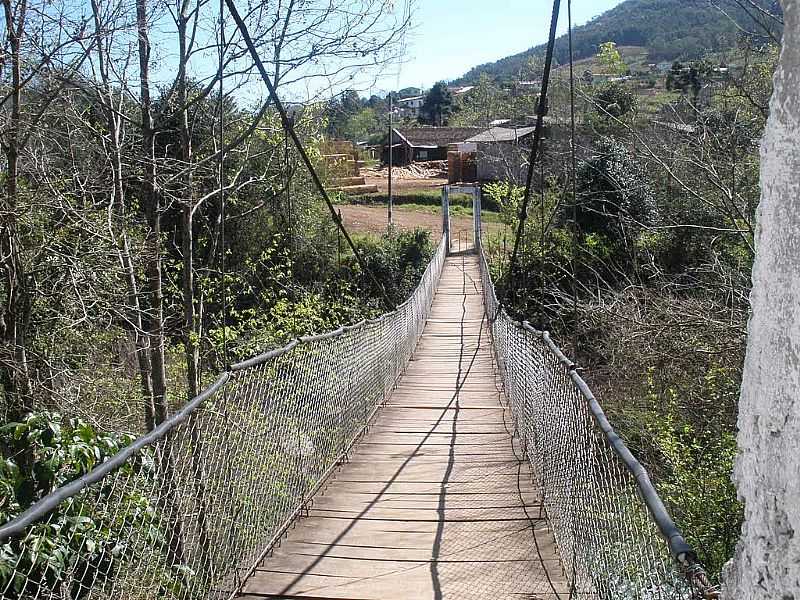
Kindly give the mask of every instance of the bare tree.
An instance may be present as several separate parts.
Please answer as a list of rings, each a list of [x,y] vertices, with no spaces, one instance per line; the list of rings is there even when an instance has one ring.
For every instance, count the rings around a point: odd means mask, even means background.
[[[20,163],[31,137],[50,106],[66,85],[64,76],[51,76],[55,71],[63,74],[76,73],[89,53],[79,43],[85,36],[85,23],[71,21],[67,16],[68,8],[60,3],[31,3],[27,0],[2,0],[5,24],[3,42],[4,54],[8,59],[10,74],[0,105],[9,114],[0,131],[0,144],[5,158],[7,170],[0,208],[0,263],[4,274],[3,283],[4,302],[0,314],[0,335],[2,342],[0,353],[0,382],[3,387],[10,418],[19,418],[33,408],[27,341],[32,301],[29,275],[26,271],[23,247],[18,225],[21,210]]]

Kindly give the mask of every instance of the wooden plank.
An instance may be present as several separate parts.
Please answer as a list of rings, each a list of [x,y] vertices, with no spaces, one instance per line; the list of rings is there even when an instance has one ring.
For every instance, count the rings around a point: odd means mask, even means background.
[[[483,307],[480,273],[475,255],[448,257],[427,326],[405,373],[373,425],[328,486],[312,502],[309,516],[299,521],[282,543],[246,583],[243,598],[284,598],[361,600],[440,599],[554,599],[569,592],[527,463],[523,460],[518,441],[512,437],[513,422],[497,379],[490,334]]]

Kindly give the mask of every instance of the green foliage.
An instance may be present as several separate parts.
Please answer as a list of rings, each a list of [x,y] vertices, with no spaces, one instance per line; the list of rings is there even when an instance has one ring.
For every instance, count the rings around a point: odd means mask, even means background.
[[[420,112],[419,122],[430,125],[443,126],[448,125],[450,117],[454,110],[453,97],[444,82],[437,82],[427,94]]]
[[[704,83],[711,75],[713,68],[711,64],[706,61],[700,61],[692,62],[686,65],[678,61],[674,62],[666,80],[666,87],[668,91],[680,91],[683,95],[690,94],[696,104],[701,89]]]
[[[228,293],[231,299],[225,332],[233,357],[243,359],[282,345],[297,337],[322,333],[385,312],[382,293],[369,276],[361,270],[354,258],[341,243],[342,253],[337,253],[335,236],[326,250],[314,245],[301,252],[287,244],[283,235],[275,233],[263,239],[260,254],[246,257],[227,278]],[[413,291],[434,250],[428,231],[417,230],[379,237],[365,236],[356,238],[357,245],[369,267],[385,287],[387,294],[398,304]],[[218,320],[209,332],[214,359],[221,364],[223,324]],[[222,295],[222,290],[209,283],[212,299]]]
[[[636,108],[636,97],[625,85],[615,82],[598,85],[592,97],[595,112],[600,120],[603,124],[616,123],[612,118],[621,119],[630,114]]]
[[[361,238],[358,243],[358,247],[367,266],[383,285],[388,296],[397,304],[403,302],[411,293],[424,272],[435,249],[428,231],[420,229],[408,232],[392,233],[381,238],[367,237]],[[357,271],[352,261],[349,268],[354,271],[358,288],[368,296],[376,299],[380,297],[380,292],[367,274]]]
[[[132,492],[122,500],[126,510],[106,511],[104,503],[119,492],[111,485],[92,487],[61,504],[46,520],[30,527],[24,541],[17,539],[6,540],[0,547],[0,587],[9,599],[36,597],[40,589],[57,589],[70,580],[70,589],[60,591],[72,598],[83,598],[90,592],[80,584],[113,578],[120,563],[132,559],[133,548],[128,543],[132,527],[153,543],[161,542],[161,535],[152,525],[158,522],[156,511],[147,498]],[[82,476],[132,442],[132,435],[102,433],[80,419],[64,419],[58,413],[32,413],[22,422],[5,424],[0,429],[0,446],[4,455],[0,467],[0,522],[6,522],[58,487]],[[154,467],[151,459],[145,454],[126,464],[121,471],[126,476],[146,476]],[[64,577],[68,573],[75,573],[76,579]],[[122,531],[126,539],[117,538]]]
[[[615,42],[608,41],[600,44],[600,49],[597,56],[604,69],[604,73],[619,76],[627,74],[629,70],[620,53]]]
[[[768,106],[773,90],[773,77],[776,70],[780,52],[780,46],[774,42],[765,44],[756,50],[747,52],[744,56],[749,67],[717,93],[712,100],[712,106],[722,106],[726,110],[735,112],[740,120],[749,123],[752,131],[763,131],[768,111]]]
[[[468,93],[457,98],[456,105],[458,110],[450,119],[450,123],[454,126],[487,126],[494,120],[504,118],[511,118],[513,114],[512,100],[507,92],[486,74],[482,74],[474,88]]]
[[[627,0],[582,26],[575,27],[573,34],[573,45],[576,60],[594,56],[603,43],[612,42],[618,46],[634,46],[647,47],[650,61],[695,60],[703,58],[707,53],[731,50],[736,47],[740,31],[761,31],[761,25],[754,23],[751,14],[758,14],[751,8],[730,3],[725,6],[726,12],[732,19],[727,18],[707,2],[688,2],[684,0]],[[454,84],[476,83],[481,74],[487,74],[497,80],[505,81],[515,79],[531,57],[543,56],[547,47],[543,44],[509,57],[474,68]],[[569,61],[568,39],[565,35],[557,38],[554,55],[558,65]],[[773,10],[776,4],[771,0],[757,0],[759,5],[767,10]],[[777,29],[775,24],[768,21],[766,25]]]
[[[328,120],[327,124],[328,134],[334,138],[348,139],[352,141],[363,141],[357,138],[363,132],[362,127],[368,126],[370,118],[375,116],[374,111],[362,115],[358,118],[364,107],[361,99],[355,90],[346,90],[326,104],[325,111]],[[356,138],[352,137],[355,132]]]
[[[735,431],[721,426],[719,417],[710,422],[696,419],[692,413],[699,410],[726,413],[737,402],[739,381],[736,371],[711,362],[696,380],[671,369],[667,372],[659,372],[652,366],[645,374],[643,394],[644,402],[640,408],[622,408],[616,419],[624,435],[646,461],[657,482],[657,486],[672,515],[710,573],[717,575],[733,552],[743,516],[743,507],[737,500],[736,492],[731,476],[737,451]],[[692,405],[688,405],[686,398],[692,398]]]
[[[360,110],[351,116],[342,127],[339,132],[339,137],[355,142],[374,141],[385,133],[382,128],[382,124],[375,109],[367,107]]]
[[[402,206],[411,204],[416,205],[440,208],[442,201],[442,194],[440,189],[420,189],[416,190],[401,191],[401,193],[393,194],[393,204],[396,206]],[[346,198],[351,204],[382,205],[386,206],[388,202],[388,195],[381,193],[362,196],[349,196]],[[451,194],[449,197],[451,208],[458,206],[466,208],[472,208],[472,196],[467,194]]]
[[[654,194],[645,171],[621,143],[609,137],[600,143],[594,156],[580,166],[577,176],[578,203],[577,210],[577,225],[584,234],[600,234],[615,243],[622,243],[629,229],[637,230],[656,222],[658,215]]]
[[[508,119],[512,121],[524,122],[537,112],[537,96],[525,90],[516,89],[512,86],[503,86],[496,80],[483,73],[478,80],[474,89],[456,98],[454,113],[449,120],[450,125],[462,127],[488,127],[492,121],[500,119]],[[549,106],[561,108],[558,86],[554,86],[551,90]],[[540,75],[531,73],[529,78],[534,79]]]
[[[499,207],[501,216],[501,220],[505,225],[514,227],[518,221],[520,208],[524,195],[524,188],[516,185],[512,182],[508,181],[489,182],[484,186],[483,191],[485,196],[489,201],[488,205]]]

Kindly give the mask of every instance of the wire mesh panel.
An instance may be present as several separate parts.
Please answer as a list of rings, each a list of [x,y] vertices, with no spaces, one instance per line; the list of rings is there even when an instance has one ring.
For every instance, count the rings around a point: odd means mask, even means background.
[[[485,256],[481,256],[481,273],[487,313],[491,319],[496,358],[518,433],[542,496],[542,500],[572,592],[570,596],[630,600],[672,600],[714,596],[702,570],[666,512],[645,471],[614,432],[587,386],[547,334],[510,318],[498,302]]]
[[[276,542],[330,473],[340,463],[391,390],[407,364],[423,330],[444,263],[446,247],[442,242],[411,298],[390,314],[327,334],[298,340],[287,346],[235,366],[203,394],[153,432],[141,438],[82,479],[61,488],[0,529],[0,599],[210,599],[231,597],[268,549]]]

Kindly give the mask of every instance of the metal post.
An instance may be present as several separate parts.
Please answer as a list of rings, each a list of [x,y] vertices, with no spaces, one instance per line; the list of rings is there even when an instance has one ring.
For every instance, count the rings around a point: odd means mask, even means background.
[[[482,219],[482,205],[481,188],[477,185],[473,190],[473,201],[474,223],[474,247],[477,253],[479,252],[481,247]]]
[[[393,114],[394,110],[393,101],[393,92],[390,92],[390,108],[389,112],[390,122],[389,143],[388,160],[388,226],[390,230],[393,225],[393,192],[392,188],[393,150]]]
[[[443,236],[445,237],[446,243],[447,254],[450,254],[450,246],[451,242],[450,233],[449,199],[448,192],[448,186],[444,186],[442,189],[442,204],[443,226]]]

